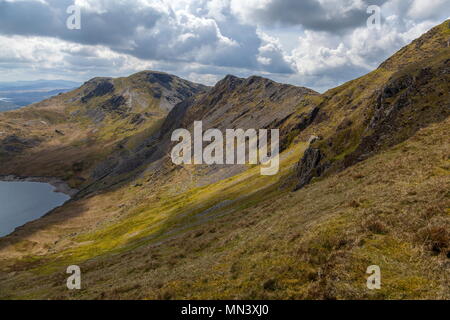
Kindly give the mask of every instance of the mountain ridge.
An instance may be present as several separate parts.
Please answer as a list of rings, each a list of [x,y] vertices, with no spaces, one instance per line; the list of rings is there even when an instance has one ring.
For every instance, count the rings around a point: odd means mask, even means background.
[[[0,128],[2,143],[0,143],[0,158],[4,164],[0,169],[1,173],[20,175],[45,176],[56,176],[68,181],[74,188],[87,181],[90,168],[120,144],[122,140],[137,133],[154,130],[175,104],[183,99],[209,88],[160,72],[144,71],[125,78],[114,78],[99,77],[89,80],[79,88],[10,113],[0,114]],[[166,82],[164,86],[148,78],[153,74],[164,75]],[[13,171],[8,164],[13,157],[16,162]],[[28,140],[37,141],[30,150]],[[42,169],[34,173],[30,166]],[[94,144],[103,145],[99,150]],[[29,155],[23,154],[23,150],[28,150]],[[68,154],[73,155],[67,159]]]
[[[300,181],[297,188],[303,187],[315,177],[347,167],[370,156],[384,148],[392,146],[410,137],[416,130],[427,125],[431,122],[440,122],[450,115],[450,106],[446,94],[450,89],[449,85],[450,62],[447,57],[450,50],[445,39],[450,34],[447,22],[434,28],[408,46],[400,50],[367,77],[376,78],[378,88],[364,101],[353,101],[353,97],[358,97],[361,91],[366,90],[367,84],[361,84],[361,78],[353,81],[343,86],[344,90],[338,98],[334,93],[334,89],[324,94],[325,99],[334,99],[329,106],[334,112],[338,109],[337,105],[346,106],[347,114],[340,123],[336,123],[331,135],[323,134],[324,138],[320,141],[316,141],[299,164],[299,177]],[[419,53],[417,61],[406,63],[400,63],[396,60],[409,60],[405,55],[412,55],[411,48],[415,49]],[[415,100],[421,99],[425,93],[428,97],[428,101],[417,110]],[[327,117],[327,110],[322,114],[320,110],[317,115],[318,119]],[[386,72],[390,65],[395,65],[396,69]],[[346,135],[351,135],[351,141],[343,141]],[[360,123],[356,123],[352,118],[357,118]]]

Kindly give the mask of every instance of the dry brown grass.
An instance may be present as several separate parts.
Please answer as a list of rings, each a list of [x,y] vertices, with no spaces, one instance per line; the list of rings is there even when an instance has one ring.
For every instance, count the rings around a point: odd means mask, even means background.
[[[261,192],[259,200],[218,219],[211,220],[162,243],[144,245],[116,255],[106,255],[81,263],[84,290],[69,293],[64,286],[65,273],[63,269],[48,274],[39,272],[33,276],[22,273],[2,275],[2,298],[125,299],[317,299],[450,299],[448,272],[448,233],[450,200],[449,196],[450,182],[448,168],[449,150],[448,132],[450,124],[448,120],[421,130],[412,138],[398,146],[329,178],[316,182],[304,189],[294,193],[284,190],[277,192]],[[365,287],[367,265],[379,264],[382,271],[382,290],[371,291]]]

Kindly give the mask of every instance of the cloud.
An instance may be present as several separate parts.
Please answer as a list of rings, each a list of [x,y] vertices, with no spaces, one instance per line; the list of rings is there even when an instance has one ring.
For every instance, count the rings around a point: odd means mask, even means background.
[[[30,1],[10,1],[0,0],[0,33],[4,35],[15,35],[49,37],[86,45],[100,45],[105,46],[118,53],[125,53],[140,59],[182,62],[194,62],[211,65],[271,70],[277,72],[293,72],[287,66],[282,55],[273,56],[270,64],[260,64],[257,56],[263,40],[258,37],[255,27],[241,24],[231,16],[226,17],[222,25],[209,15],[198,15],[198,9],[204,8],[209,13],[219,9],[201,1],[193,13],[193,7],[173,9],[167,2],[155,0],[151,1],[139,0],[110,1],[102,0],[79,0],[75,3],[81,7],[81,30],[70,30],[66,28],[67,8],[73,2],[64,0]]]
[[[304,84],[321,91],[361,76],[375,69],[385,60],[401,48],[433,27],[435,23],[427,21],[411,25],[405,29],[403,20],[397,16],[387,17],[379,30],[360,27],[343,36],[329,34],[325,32],[313,31],[307,31],[298,40],[298,47],[294,49],[290,58],[295,63],[297,71],[296,79],[309,79]]]
[[[2,80],[11,80],[30,79],[33,73],[37,73],[35,79],[45,78],[52,79],[64,79],[82,81],[97,76],[121,76],[136,72],[145,69],[153,69],[154,63],[150,62],[146,62],[128,55],[117,53],[103,46],[96,46],[82,45],[50,38],[17,36],[0,36],[0,74],[2,74]]]
[[[381,5],[387,0],[305,0],[301,1],[295,0],[250,0],[244,1],[236,0],[232,0],[231,5],[235,13],[241,17],[244,21],[255,21],[264,26],[281,25],[300,25],[309,30],[320,31],[326,31],[336,33],[342,32],[349,29],[365,25],[368,17],[367,11],[368,5]]]
[[[450,13],[450,0],[432,0],[424,1],[416,0],[413,1],[408,11],[407,10],[407,15],[413,19],[421,21],[429,19],[438,19],[443,13],[447,12],[448,16]]]
[[[115,0],[0,0],[0,80],[48,77],[81,80],[96,76],[123,76],[145,69],[151,69],[170,72],[194,81],[212,84],[223,76],[230,73],[245,77],[256,74],[284,82],[311,87],[322,91],[369,72],[400,48],[449,16],[450,0],[303,0]],[[75,2],[81,9],[81,30],[66,29],[67,7]],[[381,30],[367,28],[367,7],[374,4],[381,6],[382,20]]]

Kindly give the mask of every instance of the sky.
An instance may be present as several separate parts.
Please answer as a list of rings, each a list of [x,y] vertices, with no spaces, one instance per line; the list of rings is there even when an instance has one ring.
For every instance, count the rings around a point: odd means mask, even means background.
[[[308,87],[321,92],[368,73],[398,50],[434,26],[450,18],[450,0],[214,0],[0,0],[0,81],[59,79],[83,82],[97,76],[120,77],[144,70],[164,71],[195,82],[212,85],[228,74],[244,77],[259,75],[281,82]],[[74,22],[71,11],[66,10],[73,5],[80,9],[79,29],[67,28],[67,20]],[[380,24],[373,26],[373,14],[379,12]],[[370,10],[375,4],[380,11]]]

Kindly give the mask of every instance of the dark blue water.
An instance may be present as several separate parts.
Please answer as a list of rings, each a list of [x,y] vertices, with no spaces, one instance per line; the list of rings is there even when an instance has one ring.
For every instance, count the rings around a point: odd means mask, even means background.
[[[28,182],[0,182],[0,237],[10,234],[15,228],[23,225],[28,222],[35,220],[41,217],[51,210],[61,205],[71,197],[62,193],[53,192],[54,187],[46,183]]]

